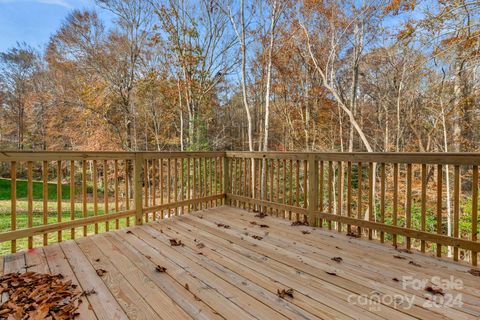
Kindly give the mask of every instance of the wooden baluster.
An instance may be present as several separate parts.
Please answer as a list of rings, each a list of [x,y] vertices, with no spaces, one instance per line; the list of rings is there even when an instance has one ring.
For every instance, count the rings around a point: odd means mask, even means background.
[[[48,163],[47,161],[43,161],[42,169],[43,187],[43,225],[47,225],[48,223]],[[46,246],[48,245],[48,234],[44,232],[43,237],[43,245]]]
[[[88,193],[87,186],[87,160],[83,160],[82,163],[82,210],[83,218],[84,218],[88,217],[87,202],[87,191]],[[83,236],[86,237],[87,235],[87,225],[83,225]]]
[[[393,200],[392,219],[392,225],[397,226],[398,205],[398,163],[394,163],[394,167],[393,178],[394,179],[393,186]],[[392,242],[393,246],[397,247],[397,235],[393,233],[392,238]]]
[[[191,188],[190,175],[191,169],[190,162],[190,158],[187,158],[187,195],[186,193],[187,200],[191,200],[192,199],[191,194]],[[187,207],[187,212],[190,213],[191,211],[191,207],[190,203]]]
[[[357,166],[357,184],[358,192],[357,215],[357,219],[362,220],[363,220],[363,201],[362,197],[363,177],[363,167],[361,162],[359,162]],[[361,227],[357,225],[357,233],[360,237],[362,233]]]
[[[292,206],[293,204],[293,166],[293,162],[291,159],[289,162],[290,166],[289,175],[289,205]],[[289,211],[289,220],[293,219],[292,218],[292,213],[293,212]]]
[[[300,162],[301,161],[297,160],[295,162],[296,169],[295,178],[296,183],[295,181],[296,194],[295,205],[298,207],[300,207],[300,178],[299,180],[300,172],[299,174],[300,168]],[[299,221],[299,215],[297,211],[296,216],[296,221]]]
[[[184,163],[184,157],[180,158],[180,168],[181,172],[180,177],[181,175],[180,192],[180,201],[183,201],[185,198],[184,194],[185,190],[185,186]],[[184,205],[181,206],[181,212],[180,212],[183,216],[184,212]]]
[[[437,217],[437,223],[436,228],[437,234],[441,234],[443,233],[442,226],[442,202],[443,195],[442,197],[443,192],[442,188],[443,178],[443,168],[441,164],[437,164],[437,209],[436,213]],[[441,244],[437,243],[436,246],[436,251],[437,257],[441,257],[442,253]]]
[[[207,183],[208,179],[207,174],[207,159],[205,156],[203,159],[203,172],[201,176],[203,180],[203,184],[202,197],[206,197],[207,195],[207,189],[208,191]],[[209,203],[205,200],[203,200],[202,203],[205,209],[209,206],[206,205]]]
[[[244,187],[244,193],[243,195],[248,198],[249,196],[249,181],[250,173],[248,169],[249,167],[247,158],[244,158],[244,170],[245,174]],[[247,203],[245,202],[244,201],[243,209],[245,210],[247,207]]]
[[[11,174],[10,172],[11,178],[11,231],[12,231],[16,230],[17,226],[17,211],[16,200],[17,194],[16,190],[17,186],[16,180],[17,182],[17,164],[14,160],[11,163]],[[14,253],[16,252],[16,240],[14,239],[15,240],[11,240],[11,252]]]
[[[27,203],[28,201],[27,208],[27,227],[32,229],[33,225],[33,162],[28,160],[27,165]],[[28,248],[31,249],[33,248],[33,237],[29,236],[31,237],[28,237]]]
[[[287,204],[287,168],[286,159],[283,159],[283,204]],[[287,213],[285,210],[283,213],[283,218],[286,218]]]
[[[104,160],[103,165],[104,186],[104,215],[108,215],[109,213],[109,194],[108,175],[108,165],[107,160]],[[105,229],[108,233],[109,230],[109,220],[105,221]],[[146,195],[148,194],[147,192]]]
[[[386,185],[385,164],[386,163],[382,163],[381,166],[381,181],[380,208],[380,221],[383,225],[385,222],[385,201]],[[382,230],[380,233],[380,242],[384,244],[384,233]]]
[[[320,212],[324,212],[325,211],[324,208],[324,163],[323,161],[319,161],[320,166],[319,169],[319,173],[318,177],[319,183],[319,208]],[[319,221],[319,227],[323,227],[323,219],[320,218]]]
[[[198,198],[195,196],[197,195],[196,190],[197,183],[196,180],[197,180],[196,175],[197,177],[196,170],[196,160],[197,159],[193,158],[193,188],[192,186],[193,199],[194,199]],[[196,211],[197,209],[197,203],[198,202],[194,201],[193,210]]]
[[[274,160],[272,159],[270,159],[270,192],[269,201],[274,202],[274,175],[275,171],[274,164]],[[270,207],[270,214],[273,214],[273,209],[274,208]]]
[[[478,229],[477,231],[478,217],[478,166],[474,164],[473,168],[472,187],[472,241],[477,241],[477,235]],[[478,253],[474,251],[471,252],[472,256],[472,265],[477,267],[477,263]]]
[[[374,214],[373,210],[374,210],[373,202],[374,190],[373,191],[375,175],[374,174],[374,165],[371,161],[369,164],[369,195],[368,199],[369,199],[368,220],[373,222],[374,218]],[[368,236],[369,240],[372,240],[373,236],[373,229],[369,228],[368,232]]]
[[[352,192],[351,188],[352,176],[352,163],[348,160],[347,167],[347,215],[350,219],[352,216],[352,212],[351,208],[352,200]],[[347,223],[347,234],[351,234],[351,225]]]
[[[115,159],[114,162],[114,193],[115,207],[115,211],[117,214],[120,210],[119,205],[119,184],[118,177],[119,171],[118,164],[118,160]],[[118,229],[119,229],[120,225],[119,223],[119,219],[116,219],[115,222],[115,228]]]
[[[125,203],[125,207],[127,211],[130,210],[129,188],[129,164],[128,160],[125,160]],[[126,226],[129,227],[130,225],[130,217],[126,217]]]
[[[426,202],[427,180],[427,166],[426,164],[422,164],[421,171],[421,231],[425,231],[426,229]],[[426,245],[424,240],[421,240],[421,252],[425,252],[425,245]]]
[[[159,181],[160,201],[160,205],[163,205],[164,203],[164,163],[163,158],[160,158],[159,161],[159,166],[160,176]],[[164,211],[162,208],[160,211],[160,215],[161,219],[164,219]]]
[[[74,160],[71,160],[70,163],[70,218],[71,220],[75,220],[75,164]],[[70,235],[71,239],[75,239],[75,228],[71,228],[70,232],[71,234]]]
[[[61,222],[62,220],[62,174],[61,161],[57,161],[57,222]],[[57,241],[60,242],[62,241],[62,230],[58,230],[57,233]]]
[[[144,163],[144,208],[148,208],[149,206],[149,160],[145,158]],[[149,219],[149,213],[145,212],[145,222],[148,223]]]
[[[98,174],[97,161],[93,159],[93,188],[94,216],[98,216],[98,191],[97,178]],[[99,229],[98,227],[98,223],[94,223],[94,234],[98,234]]]
[[[156,180],[157,170],[156,160],[154,159],[152,159],[152,186],[151,190],[152,196],[152,206],[155,207],[156,205],[156,198],[157,184]],[[153,212],[152,213],[152,220],[155,221],[157,220],[157,212],[155,211]]]
[[[171,202],[171,158],[168,158],[167,161],[167,203],[170,204]],[[167,217],[170,217],[171,213],[170,207],[167,211]]]
[[[342,161],[338,161],[337,164],[338,175],[337,182],[337,214],[338,216],[342,216],[342,208],[343,188],[343,165]],[[337,230],[338,232],[342,232],[342,225],[340,221],[340,219],[337,223]]]
[[[328,210],[330,214],[333,214],[333,178],[334,174],[333,169],[333,165],[332,161],[329,161],[328,168]],[[328,219],[328,229],[332,231],[332,221]]]
[[[212,196],[213,194],[213,158],[209,158],[209,196]],[[210,202],[210,206],[212,209],[213,205],[213,199],[211,199]]]
[[[454,168],[454,203],[453,230],[453,237],[458,238],[459,236],[459,228],[460,196],[460,169],[459,165],[455,165]],[[454,251],[453,256],[454,261],[458,261],[459,257],[459,251],[458,247],[454,247]]]
[[[178,203],[178,159],[176,158],[172,159],[174,160],[174,202],[177,203]],[[178,215],[178,204],[176,204],[175,207],[174,214],[177,215]]]
[[[308,207],[308,195],[307,191],[308,185],[308,160],[304,160],[303,169],[304,174],[303,177],[303,206],[306,210]],[[308,217],[306,216],[305,215],[304,220],[307,220]],[[317,210],[316,206],[315,205],[315,210]],[[318,198],[318,194],[316,198],[317,200]],[[318,181],[318,178],[315,179]]]
[[[276,189],[274,201],[278,203],[280,203],[280,159],[277,158],[276,163],[276,169],[277,167],[276,174]],[[276,215],[278,218],[279,214],[279,210],[277,209],[276,209]]]
[[[214,166],[214,173],[215,191],[215,195],[218,195],[219,193],[219,163],[220,159],[219,157],[215,157]],[[216,199],[215,202],[215,206],[218,206],[219,204],[219,199]]]
[[[407,178],[406,201],[406,227],[407,229],[411,229],[412,225],[411,211],[412,201],[411,197],[412,195],[412,164],[408,162],[407,167],[407,175],[406,180]],[[406,237],[406,246],[407,250],[411,250],[411,239],[410,237]]]

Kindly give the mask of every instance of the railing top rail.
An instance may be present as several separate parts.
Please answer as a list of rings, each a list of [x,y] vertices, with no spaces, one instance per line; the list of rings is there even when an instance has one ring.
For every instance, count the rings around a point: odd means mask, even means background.
[[[69,160],[100,160],[123,159],[133,159],[136,155],[141,154],[146,159],[157,158],[161,157],[168,158],[193,157],[200,157],[204,156],[213,157],[221,157],[225,156],[225,152],[209,152],[205,151],[193,152],[184,151],[186,152],[152,151],[131,152],[125,151],[0,151],[0,161],[46,161]]]
[[[441,153],[443,152],[431,153],[403,152],[404,153],[358,152],[269,152],[235,152],[226,152],[227,157],[242,157],[280,159],[305,160],[313,156],[315,160],[326,161],[360,162],[391,163],[433,164],[466,165],[480,165],[480,153]]]

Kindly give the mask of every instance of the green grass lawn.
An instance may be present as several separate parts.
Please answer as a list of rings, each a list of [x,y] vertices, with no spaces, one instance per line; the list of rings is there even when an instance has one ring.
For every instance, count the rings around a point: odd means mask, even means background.
[[[7,200],[0,200],[0,232],[5,232],[11,230],[10,202]],[[27,227],[28,220],[27,209],[27,201],[17,201],[17,229],[23,229]],[[33,226],[38,226],[43,225],[43,201],[33,201]],[[47,220],[49,224],[58,222],[57,211],[57,202],[48,202],[48,211]],[[70,202],[62,202],[62,221],[71,221]],[[0,255],[4,255],[11,252],[11,241],[0,243]],[[27,238],[17,239],[17,251],[27,248],[28,242]],[[75,219],[83,218],[82,203],[76,203],[75,208]],[[38,247],[43,245],[43,235],[33,236],[34,247]],[[49,243],[55,243],[59,240],[57,232],[52,232],[48,234]],[[62,239],[67,240],[71,239],[71,234],[70,229],[62,230]],[[92,203],[87,203],[87,216],[93,216],[94,214]],[[106,231],[106,222],[102,222],[97,224],[99,233]],[[95,228],[95,224],[86,226],[88,234],[94,234]],[[83,236],[83,227],[79,227],[75,229],[77,238]],[[126,227],[126,217],[119,220],[119,228]],[[113,220],[108,222],[110,231],[116,228],[116,222]],[[98,209],[98,215],[104,215],[103,204],[99,204]],[[132,226],[134,222],[134,217],[129,218]],[[110,203],[108,208],[113,209],[114,204]]]
[[[0,178],[0,200],[11,200],[11,180],[9,179]],[[17,194],[17,199],[27,199],[27,188],[28,182],[25,180],[17,180],[17,186],[16,190]],[[33,181],[33,200],[43,200],[43,182],[37,181]],[[57,200],[57,183],[48,183],[48,200],[53,201]],[[62,199],[66,200],[70,199],[70,185],[62,185]]]

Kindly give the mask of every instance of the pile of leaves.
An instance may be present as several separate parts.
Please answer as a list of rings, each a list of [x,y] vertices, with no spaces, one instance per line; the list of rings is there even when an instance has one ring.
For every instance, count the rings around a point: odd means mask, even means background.
[[[5,275],[0,278],[0,286],[1,294],[8,294],[8,299],[0,305],[0,318],[29,319],[73,319],[80,314],[77,312],[79,304],[82,302],[80,298],[84,293],[76,287],[78,285],[72,284],[71,280],[63,281],[64,277],[60,274],[54,275],[31,272],[23,273],[10,273]]]

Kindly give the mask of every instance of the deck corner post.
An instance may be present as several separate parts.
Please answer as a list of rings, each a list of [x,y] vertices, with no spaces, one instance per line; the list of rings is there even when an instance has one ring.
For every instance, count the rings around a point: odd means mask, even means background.
[[[142,153],[136,152],[133,162],[134,166],[133,170],[134,180],[134,197],[135,217],[136,217],[135,221],[135,225],[143,225],[143,213],[142,200],[143,196],[142,192],[143,188],[142,168],[144,159]]]
[[[223,159],[223,191],[225,195],[225,205],[231,205],[231,200],[229,197],[230,190],[229,189],[230,183],[229,170],[229,166],[228,168],[229,162],[228,157],[226,154]]]
[[[317,211],[318,197],[318,161],[313,153],[308,156],[308,201],[307,206],[308,218],[308,222],[310,226],[316,226],[317,219],[315,212]]]

